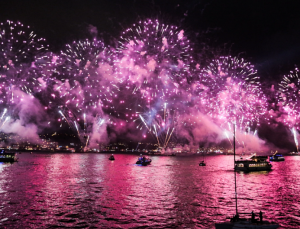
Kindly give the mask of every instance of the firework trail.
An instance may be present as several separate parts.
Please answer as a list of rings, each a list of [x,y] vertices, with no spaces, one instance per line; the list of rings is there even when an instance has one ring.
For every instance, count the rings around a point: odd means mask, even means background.
[[[95,123],[97,131],[99,131],[99,130],[101,127],[105,122],[105,119],[100,115],[98,113],[95,119]]]
[[[225,130],[224,133],[231,145],[233,147],[231,140],[230,140],[228,132]]]
[[[62,117],[62,121],[66,121],[70,128],[74,130],[78,135],[78,138],[81,139],[82,134],[82,131],[78,129],[78,125],[77,123],[78,119],[76,117],[71,111],[66,108],[61,107],[61,110],[60,108],[59,113]]]
[[[71,129],[72,129],[74,133],[76,133],[78,138],[82,144],[83,151],[85,151],[87,150],[90,137],[89,134],[90,134],[87,130],[87,123],[86,114],[83,114],[83,122],[84,122],[83,127],[82,129],[79,123],[80,118],[76,117],[76,116],[72,111],[65,107],[60,107],[59,113],[61,116],[62,121],[65,121]],[[100,124],[96,123],[94,124],[98,125]]]
[[[298,142],[297,133],[294,127],[293,129],[292,127],[292,131],[294,139],[296,145],[297,151],[298,153]]]
[[[144,126],[145,127],[147,131],[153,135],[157,141],[158,147],[164,148],[163,149],[167,148],[171,138],[174,137],[173,133],[176,128],[177,124],[176,114],[175,114],[171,112],[167,108],[167,104],[165,104],[163,108],[160,112],[153,108],[149,111],[142,113],[137,113],[138,115],[138,119],[135,119],[134,122],[139,121],[137,120],[141,121],[141,123],[137,125],[137,128],[142,130]]]
[[[7,121],[9,121],[10,117],[8,116],[4,116],[7,114],[7,110],[6,107],[3,111],[3,112],[0,119],[0,130],[2,128]]]

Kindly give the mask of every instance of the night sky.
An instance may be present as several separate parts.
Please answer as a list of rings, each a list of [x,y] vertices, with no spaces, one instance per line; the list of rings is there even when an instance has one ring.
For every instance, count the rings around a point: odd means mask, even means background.
[[[81,39],[94,35],[93,31],[98,31],[98,36],[103,38],[107,44],[114,45],[122,31],[138,21],[148,18],[158,19],[166,23],[177,25],[182,28],[193,43],[199,53],[203,53],[203,47],[208,47],[213,52],[217,52],[224,55],[238,55],[253,63],[258,70],[263,85],[268,88],[280,81],[282,76],[295,68],[300,62],[300,5],[298,1],[254,0],[232,0],[228,1],[198,0],[94,0],[74,0],[70,1],[62,0],[43,1],[39,0],[8,1],[0,1],[0,21],[12,20],[21,22],[26,25],[30,25],[38,36],[46,38],[50,46],[50,50],[59,51],[65,44],[74,40]],[[276,142],[277,135],[273,139],[268,139]],[[269,131],[266,126],[265,131]]]
[[[31,26],[38,35],[46,38],[51,45],[53,50],[58,50],[66,43],[81,38],[86,38],[92,25],[97,28],[99,35],[104,37],[107,42],[114,43],[123,29],[128,27],[138,20],[148,18],[156,18],[182,27],[192,40],[197,44],[204,42],[217,49],[223,49],[224,53],[235,55],[241,54],[255,65],[263,79],[280,79],[281,74],[285,74],[300,62],[299,52],[300,48],[300,5],[295,1],[282,1],[268,0],[260,1],[236,0],[226,1],[196,0],[124,0],[120,1],[112,0],[60,1],[56,0],[48,1],[21,1],[13,0],[0,2],[0,20],[18,20]]]

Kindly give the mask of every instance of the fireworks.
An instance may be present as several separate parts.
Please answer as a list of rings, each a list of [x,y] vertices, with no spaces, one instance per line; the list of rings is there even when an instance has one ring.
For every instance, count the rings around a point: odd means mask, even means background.
[[[112,99],[118,96],[115,91],[118,91],[118,87],[115,82],[111,71],[110,58],[110,52],[104,45],[102,41],[96,39],[90,40],[86,39],[86,40],[75,42],[66,45],[56,61],[55,75],[55,83],[53,86],[54,90],[59,94],[53,93],[52,96],[53,103],[60,103],[68,112],[74,116],[81,117],[69,122],[69,126],[77,132],[80,139],[87,144],[88,140],[85,141],[85,138],[89,139],[89,133],[88,128],[92,122],[93,123],[92,119],[88,120],[87,121],[86,112],[97,118],[99,110],[113,108]],[[83,120],[83,134],[79,133],[80,126],[79,121]]]
[[[295,70],[290,72],[288,75],[283,75],[283,79],[279,85],[279,102],[281,103],[282,107],[282,112],[281,116],[283,117],[283,122],[290,128],[293,135],[295,144],[298,152],[298,146],[297,129],[298,131],[300,127],[299,125],[299,121],[300,115],[299,117],[300,104],[299,100],[300,90],[299,92],[300,86],[299,72],[298,68],[295,68]]]
[[[162,24],[157,20],[148,20],[135,24],[130,28],[123,32],[120,38],[119,45],[116,52],[114,64],[116,73],[121,81],[134,86],[131,94],[135,94],[140,90],[142,99],[146,100],[149,105],[158,103],[156,101],[168,101],[170,104],[182,99],[182,92],[181,87],[186,86],[188,77],[190,77],[189,71],[190,65],[193,61],[191,54],[192,50],[190,42],[184,35],[184,31],[175,26]]]
[[[17,103],[20,99],[15,90],[21,90],[31,95],[33,94],[33,90],[37,81],[34,71],[27,70],[33,67],[30,66],[35,62],[35,57],[40,53],[47,51],[48,47],[45,43],[45,39],[41,38],[38,39],[35,33],[31,30],[29,26],[25,26],[19,22],[8,21],[0,24],[0,48],[1,52],[0,59],[0,88],[2,96],[0,103],[5,105]]]
[[[299,70],[296,68],[295,70],[290,72],[290,74],[286,75],[284,75],[283,79],[279,85],[279,100],[282,104],[285,115],[284,119],[284,123],[286,123],[290,128],[295,127],[299,130],[299,123],[298,121],[300,117],[299,118],[300,102],[300,87]]]
[[[292,128],[292,132],[296,146],[297,150],[298,153],[298,142],[297,133],[295,129],[296,128]]]
[[[146,112],[142,113],[137,113],[138,115],[138,119],[134,120],[135,121],[140,120],[141,122],[137,127],[137,128],[142,130],[143,126],[144,127],[154,136],[157,141],[158,147],[166,148],[167,147],[170,140],[178,123],[177,119],[176,114],[172,113],[168,108],[167,110],[167,103],[165,103],[161,111],[162,112],[157,111],[156,109],[152,109]]]
[[[148,19],[143,22],[141,21],[124,31],[121,37],[119,52],[124,56],[131,57],[135,56],[134,60],[134,65],[138,65],[143,67],[147,67],[152,72],[161,68],[167,68],[171,71],[177,71],[182,68],[186,71],[188,71],[190,62],[193,62],[191,54],[192,49],[190,45],[190,41],[184,36],[184,31],[175,26],[162,24],[157,20]]]
[[[3,112],[0,119],[0,130],[6,122],[9,121],[10,117],[5,115],[7,115],[7,110],[6,107],[3,111]]]
[[[228,80],[242,84],[242,87],[247,87],[247,88],[251,87],[252,90],[260,90],[260,85],[259,78],[257,75],[257,71],[252,67],[254,67],[251,63],[247,62],[242,58],[240,59],[236,57],[226,56],[221,56],[221,57],[213,60],[206,68],[202,70],[202,75],[201,84],[205,87],[209,87],[210,96],[214,97],[221,91],[223,90],[224,86]]]
[[[49,51],[44,39],[40,39],[27,27],[18,22],[8,21],[0,24],[0,104],[1,109],[0,128],[4,128],[17,109],[9,109],[23,100],[36,97],[47,111],[55,113],[61,127],[64,122],[75,132],[83,147],[87,148],[92,143],[101,144],[100,138],[109,139],[105,134],[123,132],[134,125],[141,134],[135,134],[145,138],[147,132],[152,134],[159,147],[166,148],[170,142],[181,137],[185,138],[202,121],[197,118],[197,112],[213,123],[222,128],[222,138],[230,138],[229,132],[233,123],[244,132],[250,132],[257,129],[263,117],[267,119],[267,99],[261,89],[260,79],[253,65],[241,58],[224,56],[214,59],[206,66],[192,69],[194,52],[192,46],[183,29],[154,20],[149,19],[139,22],[124,31],[115,47],[106,46],[99,38],[78,40],[66,45],[58,54]],[[284,76],[280,86],[280,98],[284,115],[284,123],[290,126],[296,142],[300,108],[299,97],[300,82],[297,68],[288,75]],[[180,129],[185,129],[180,137]],[[195,136],[188,136],[193,140]]]
[[[104,106],[104,103],[109,104],[113,97],[117,96],[115,92],[118,88],[116,84],[112,80],[110,65],[108,64],[110,60],[109,51],[101,41],[94,39],[92,40],[86,40],[75,42],[66,45],[64,50],[62,50],[58,61],[59,63],[56,70],[57,72],[56,77],[57,81],[56,90],[59,91],[59,95],[65,100],[65,105],[70,106],[74,106],[77,110],[95,108]]]
[[[37,38],[35,33],[31,30],[29,26],[24,26],[23,23],[10,21],[9,20],[4,23],[0,23],[0,40],[1,38],[0,47],[2,52],[1,59],[1,70],[8,70],[12,67],[18,67],[22,66],[27,63],[30,63],[34,61],[34,56],[39,52],[43,50],[47,50],[49,48],[45,44],[45,39],[41,38]]]
[[[230,125],[235,122],[241,130],[245,130],[248,126],[252,127],[259,124],[260,117],[266,113],[267,101],[260,88],[259,78],[256,74],[256,72],[251,64],[242,59],[234,58],[230,57],[221,57],[211,62],[208,67],[204,69],[202,73],[203,75],[201,80],[198,85],[198,89],[201,102],[200,107],[213,118],[219,122]]]

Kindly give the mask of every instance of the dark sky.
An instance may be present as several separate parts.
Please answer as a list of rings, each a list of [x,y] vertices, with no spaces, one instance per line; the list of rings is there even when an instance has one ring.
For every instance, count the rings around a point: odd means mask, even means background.
[[[33,27],[37,34],[46,38],[54,50],[59,50],[62,45],[73,40],[87,37],[89,25],[97,27],[99,33],[106,37],[107,41],[111,41],[119,36],[121,31],[140,19],[151,18],[157,18],[163,21],[181,26],[195,43],[200,43],[204,39],[200,34],[205,34],[205,41],[209,41],[211,46],[229,49],[233,55],[241,54],[248,60],[254,63],[258,69],[261,76],[266,80],[279,79],[281,75],[286,73],[300,63],[300,5],[298,1],[278,0],[160,0],[56,0],[49,1],[39,0],[15,0],[5,1],[0,2],[0,21],[8,20],[18,20]]]

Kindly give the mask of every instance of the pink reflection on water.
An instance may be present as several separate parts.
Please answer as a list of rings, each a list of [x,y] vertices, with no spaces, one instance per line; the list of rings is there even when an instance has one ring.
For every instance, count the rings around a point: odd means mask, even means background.
[[[115,155],[116,160],[109,166],[107,166],[107,171],[109,175],[103,195],[98,201],[111,209],[110,216],[115,219],[127,221],[128,217],[132,217],[131,223],[128,224],[128,227],[146,224],[149,225],[154,218],[160,219],[159,218],[165,217],[170,213],[167,209],[171,207],[169,201],[165,201],[167,197],[171,199],[175,198],[173,193],[172,186],[170,183],[170,175],[172,172],[167,165],[171,165],[172,164],[167,157],[152,157],[152,165],[144,166],[136,165],[137,156],[131,156],[130,158],[126,155]],[[115,203],[112,205],[108,203]],[[111,224],[104,224],[108,226]],[[135,221],[138,223],[133,223]]]
[[[12,164],[0,164],[1,173],[0,190],[2,197],[0,201],[1,219],[8,219],[0,222],[0,227],[30,228],[34,224],[36,228],[59,227],[89,227],[104,228],[115,227],[128,228],[144,226],[154,227],[177,228],[183,227],[192,228],[213,228],[214,221],[222,221],[228,216],[232,216],[235,212],[234,187],[233,156],[208,156],[204,158],[208,166],[202,167],[198,165],[203,156],[172,157],[158,156],[151,156],[153,162],[148,166],[139,166],[135,164],[138,155],[113,154],[117,160],[113,161],[108,160],[110,154],[98,154],[94,153],[78,154],[35,154],[20,154],[20,162]],[[237,173],[238,205],[239,212],[263,211],[265,219],[274,219],[285,228],[299,228],[300,222],[298,218],[300,185],[299,166],[300,157],[290,157],[283,162],[273,163],[273,171],[269,172]]]

